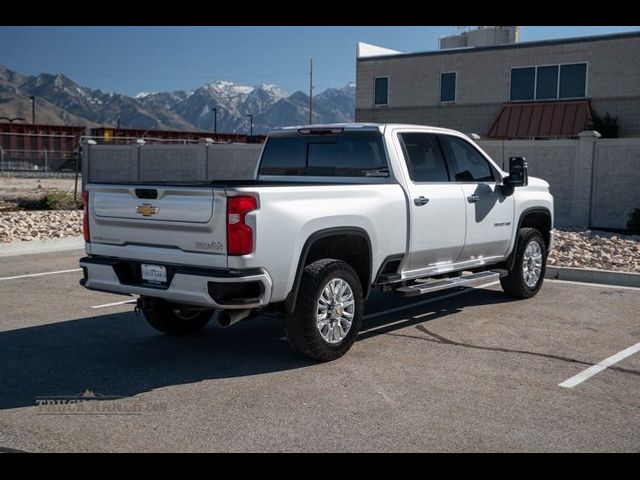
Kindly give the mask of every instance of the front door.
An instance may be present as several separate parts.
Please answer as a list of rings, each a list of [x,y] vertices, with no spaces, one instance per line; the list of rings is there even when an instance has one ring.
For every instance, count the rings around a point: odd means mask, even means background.
[[[466,206],[460,185],[450,182],[443,153],[435,134],[410,132],[398,134],[410,179],[407,183],[409,198],[410,220],[410,254],[405,274],[427,269],[433,272],[449,270],[452,264],[456,262],[463,249],[465,236],[465,226]]]
[[[513,196],[505,196],[497,182],[499,178],[498,173],[481,152],[472,144],[463,138],[449,135],[439,135],[441,144],[445,153],[451,174],[462,190],[466,207],[466,231],[464,248],[459,258],[461,262],[501,257],[505,255],[509,246],[513,232],[514,202]]]

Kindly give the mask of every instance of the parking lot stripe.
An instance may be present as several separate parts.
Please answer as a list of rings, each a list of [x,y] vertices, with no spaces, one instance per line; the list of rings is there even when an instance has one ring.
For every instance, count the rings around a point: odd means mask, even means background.
[[[138,300],[134,299],[131,299],[133,300],[128,300],[124,301],[116,302],[105,304],[95,306],[91,306],[90,308],[95,309],[106,308],[108,307],[121,305],[134,303]]]
[[[21,275],[5,277],[0,277],[0,281],[7,280],[11,280],[31,277],[35,277],[42,276],[58,274],[76,272],[81,271],[80,267],[75,269],[63,270],[58,271],[46,272],[30,274]]]
[[[639,351],[640,351],[640,342],[615,354],[592,366],[580,373],[570,378],[559,384],[560,387],[568,388],[572,388],[581,383],[600,372]]]
[[[607,284],[593,283],[564,280],[545,278],[545,282],[557,283],[584,286],[603,288],[617,289],[632,290],[639,291],[640,288],[636,287],[628,286],[622,286]]]
[[[467,293],[472,292],[473,290],[485,288],[498,284],[500,281],[494,281],[474,287],[441,295],[422,301],[401,306],[363,316],[366,321],[377,317],[420,306],[435,302],[441,300],[461,295]],[[373,331],[379,328],[387,327],[406,320],[407,319],[390,324],[386,324],[382,327],[377,327],[359,332],[360,334]],[[425,314],[420,314],[412,318],[419,318]]]

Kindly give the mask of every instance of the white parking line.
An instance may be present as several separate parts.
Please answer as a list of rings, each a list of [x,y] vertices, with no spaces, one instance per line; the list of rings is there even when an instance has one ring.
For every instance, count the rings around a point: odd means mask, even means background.
[[[574,281],[545,278],[544,282],[548,282],[565,284],[581,286],[586,286],[602,288],[616,289],[633,290],[637,291],[640,290],[640,287],[624,286],[620,286],[608,284],[593,283],[587,282],[580,282]]]
[[[116,302],[105,304],[95,306],[91,306],[90,308],[95,309],[105,308],[115,306],[134,303],[138,300],[135,299],[131,299],[133,300],[128,300],[124,301]]]
[[[63,270],[57,271],[38,273],[21,275],[6,277],[0,277],[0,281],[7,280],[11,280],[31,277],[35,277],[58,274],[76,272],[81,271],[80,267],[75,269]]]
[[[639,351],[640,351],[640,343],[638,343],[621,351],[605,359],[597,364],[592,366],[580,373],[570,378],[559,384],[560,387],[571,388],[581,383],[600,372]]]

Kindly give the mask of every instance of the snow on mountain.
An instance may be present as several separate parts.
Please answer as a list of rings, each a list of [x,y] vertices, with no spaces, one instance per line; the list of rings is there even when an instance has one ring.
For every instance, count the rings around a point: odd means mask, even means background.
[[[30,95],[35,95],[42,103],[47,105],[47,119],[62,118],[61,124],[71,119],[76,122],[86,119],[87,123],[93,125],[115,125],[119,120],[122,127],[190,130],[199,129],[211,131],[217,123],[217,131],[245,133],[249,131],[249,114],[254,116],[254,133],[263,133],[278,126],[307,123],[309,116],[307,95],[301,91],[290,95],[275,84],[244,85],[224,80],[213,81],[193,90],[183,90],[164,92],[141,92],[132,97],[111,92],[107,93],[79,85],[63,74],[54,75],[45,73],[35,76],[23,76],[0,65],[0,117],[4,112],[23,111]],[[355,84],[351,82],[342,88],[330,88],[314,96],[314,121],[325,123],[352,121],[354,117],[355,95]]]

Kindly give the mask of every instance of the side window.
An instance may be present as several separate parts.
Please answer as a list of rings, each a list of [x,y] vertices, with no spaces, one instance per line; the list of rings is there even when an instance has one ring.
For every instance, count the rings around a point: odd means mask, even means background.
[[[436,135],[425,133],[401,133],[400,137],[410,177],[413,182],[449,182],[449,178],[445,161]]]
[[[456,182],[491,182],[495,180],[492,168],[488,162],[480,152],[472,145],[468,142],[460,138],[447,135],[441,135],[440,138],[448,158],[453,177]]]

